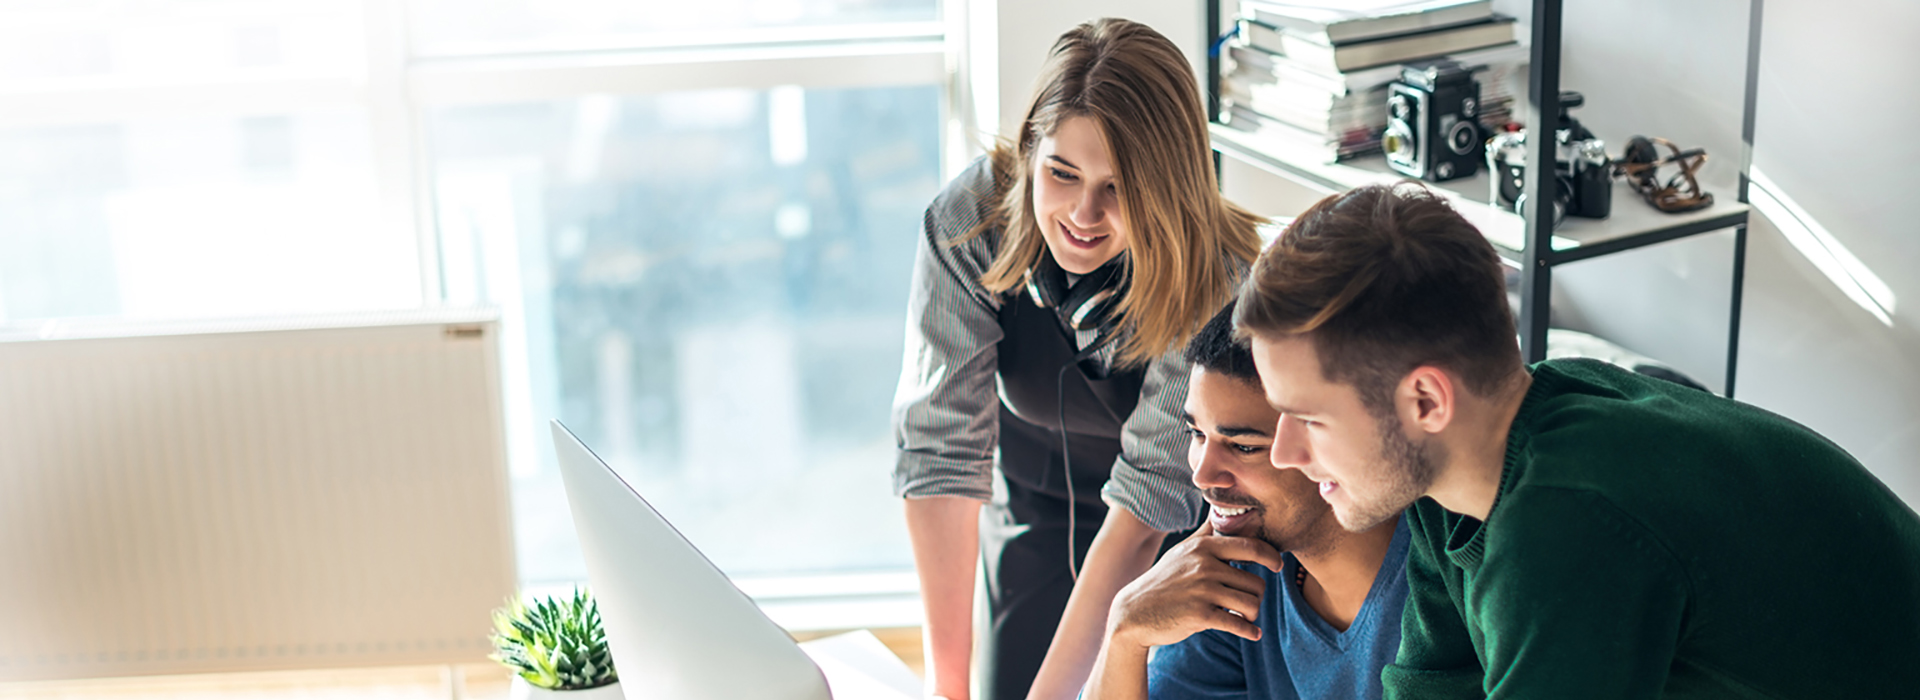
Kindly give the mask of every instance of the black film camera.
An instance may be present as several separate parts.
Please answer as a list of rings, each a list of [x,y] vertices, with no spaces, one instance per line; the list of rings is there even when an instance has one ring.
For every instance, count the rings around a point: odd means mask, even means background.
[[[1480,86],[1471,73],[1456,61],[1442,59],[1411,64],[1403,67],[1400,81],[1389,84],[1388,101],[1388,120],[1382,143],[1388,165],[1396,171],[1420,179],[1436,182],[1472,176],[1477,172],[1484,148],[1485,133],[1478,120]]]
[[[1583,105],[1584,99],[1579,92],[1563,91],[1560,95],[1559,128],[1556,132],[1555,169],[1557,185],[1553,201],[1553,221],[1556,228],[1567,215],[1598,219],[1610,216],[1612,187],[1611,178],[1612,164],[1605,152],[1605,144],[1570,115],[1569,110]],[[1524,190],[1526,149],[1524,130],[1497,134],[1490,141],[1485,155],[1493,182],[1491,195],[1493,203],[1520,213],[1527,195]]]

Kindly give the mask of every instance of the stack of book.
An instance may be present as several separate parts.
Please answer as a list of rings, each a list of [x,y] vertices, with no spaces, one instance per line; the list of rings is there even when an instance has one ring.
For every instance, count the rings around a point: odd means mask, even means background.
[[[1237,31],[1222,59],[1220,122],[1250,133],[1289,155],[1333,162],[1377,154],[1386,121],[1386,85],[1399,79],[1403,63],[1448,57],[1472,68],[1481,87],[1480,119],[1494,130],[1510,121],[1514,84],[1522,79],[1528,51],[1515,40],[1514,20],[1492,14],[1491,0],[1297,0],[1241,0]]]

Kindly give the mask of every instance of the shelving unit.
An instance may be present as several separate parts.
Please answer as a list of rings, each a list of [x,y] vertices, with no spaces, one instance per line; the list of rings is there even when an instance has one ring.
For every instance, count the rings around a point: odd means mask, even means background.
[[[1429,184],[1452,199],[1457,209],[1486,235],[1507,262],[1520,270],[1521,280],[1520,336],[1524,359],[1530,363],[1545,359],[1552,273],[1556,266],[1730,228],[1735,231],[1724,393],[1734,395],[1748,223],[1748,174],[1753,136],[1762,0],[1750,0],[1741,142],[1749,147],[1741,155],[1737,183],[1701,183],[1707,191],[1719,193],[1713,206],[1694,212],[1667,215],[1646,205],[1627,183],[1614,181],[1612,216],[1601,221],[1568,217],[1556,231],[1551,225],[1551,210],[1534,205],[1548,200],[1532,197],[1520,215],[1490,204],[1488,174],[1483,171],[1474,177]],[[1218,123],[1219,56],[1208,55],[1210,127],[1216,157],[1232,157],[1289,180],[1329,194],[1372,183],[1400,181],[1406,177],[1387,168],[1380,156],[1333,164],[1324,163],[1320,156],[1288,149]],[[1523,116],[1529,134],[1549,134],[1558,128],[1562,0],[1533,0],[1527,106]],[[1530,138],[1527,144],[1527,192],[1540,192],[1555,187],[1553,169],[1534,165],[1552,162],[1554,139]],[[1216,30],[1222,26],[1221,0],[1206,1],[1207,26]],[[1731,202],[1724,196],[1730,188],[1738,192]]]

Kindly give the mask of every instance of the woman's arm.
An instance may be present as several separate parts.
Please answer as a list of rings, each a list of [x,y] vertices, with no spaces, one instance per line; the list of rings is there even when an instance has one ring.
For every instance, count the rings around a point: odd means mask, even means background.
[[[906,352],[892,412],[898,456],[894,476],[894,493],[905,498],[905,515],[922,593],[926,622],[924,629],[929,693],[958,700],[969,699],[974,590],[979,552],[979,512],[984,501],[992,497],[994,451],[998,441],[997,344],[1003,334],[997,321],[998,300],[976,283],[992,255],[985,235],[953,244],[986,215],[995,200],[982,194],[994,191],[989,166],[983,158],[948,185],[925,212],[907,310]]]
[[[956,700],[968,700],[972,643],[972,609],[978,548],[978,520],[981,502],[967,497],[906,498],[905,505],[906,519],[917,570],[925,614],[923,640],[926,651],[926,686],[930,695]]]
[[[1151,528],[1123,508],[1111,508],[1090,549],[1047,654],[1028,695],[1029,700],[1070,700],[1077,697],[1101,650],[1109,609],[1118,591],[1148,569],[1166,533]]]
[[[1117,642],[1111,642],[1100,647],[1092,678],[1088,682],[1085,696],[1091,700],[1148,700],[1148,664],[1150,647]]]

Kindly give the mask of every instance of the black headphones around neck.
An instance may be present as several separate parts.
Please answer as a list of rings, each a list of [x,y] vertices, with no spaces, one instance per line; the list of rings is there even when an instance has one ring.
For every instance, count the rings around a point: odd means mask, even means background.
[[[1036,262],[1025,274],[1026,289],[1038,307],[1052,309],[1064,324],[1073,331],[1098,330],[1096,340],[1083,352],[1090,353],[1112,339],[1117,325],[1115,312],[1129,285],[1126,256],[1124,251],[1069,286],[1066,271],[1059,266],[1049,251],[1042,250]]]

